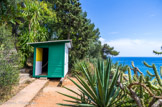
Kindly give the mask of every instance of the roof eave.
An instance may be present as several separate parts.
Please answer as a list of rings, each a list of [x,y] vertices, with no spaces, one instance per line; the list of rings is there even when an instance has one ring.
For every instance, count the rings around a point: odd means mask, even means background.
[[[65,43],[70,42],[72,48],[72,40],[71,39],[69,40],[61,40],[49,41],[40,42],[28,43],[27,44],[32,46],[40,44],[44,44],[53,43],[57,43],[61,42],[59,43],[64,42]]]

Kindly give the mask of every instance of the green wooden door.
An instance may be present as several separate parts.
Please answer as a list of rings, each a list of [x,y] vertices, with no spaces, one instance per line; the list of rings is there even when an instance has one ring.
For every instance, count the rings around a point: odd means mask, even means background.
[[[63,43],[59,43],[54,45],[49,45],[49,50],[48,65],[48,77],[63,77],[64,75],[64,50],[65,44]]]

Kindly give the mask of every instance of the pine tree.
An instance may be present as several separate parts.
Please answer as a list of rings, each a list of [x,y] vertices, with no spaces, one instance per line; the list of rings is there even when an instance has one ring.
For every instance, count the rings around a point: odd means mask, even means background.
[[[113,47],[108,46],[110,45],[104,44],[102,48],[102,57],[103,59],[107,59],[107,58],[109,55],[116,56],[120,53],[113,49],[115,48]]]
[[[53,26],[54,30],[53,30],[57,36],[57,39],[72,39],[73,44],[73,48],[72,49],[70,52],[70,60],[72,64],[76,59],[82,59],[90,55],[90,51],[88,50],[92,50],[90,45],[93,44],[95,44],[100,41],[98,41],[100,32],[99,33],[99,29],[95,29],[95,25],[93,23],[92,24],[90,19],[87,19],[87,14],[86,12],[82,12],[81,5],[82,4],[78,1],[80,0],[57,0],[52,2],[51,0],[47,0],[52,3],[53,3],[54,10],[56,11],[57,19],[58,19],[57,24],[54,24]],[[94,45],[93,49],[96,48]]]
[[[59,32],[57,33],[61,34],[59,36],[60,39],[71,39],[71,36],[76,34],[76,30],[78,30],[82,22],[81,16],[80,15],[82,11],[80,5],[81,5],[79,1],[77,0],[56,0],[56,2],[54,4],[54,8],[57,13],[58,22],[57,24],[57,28]]]

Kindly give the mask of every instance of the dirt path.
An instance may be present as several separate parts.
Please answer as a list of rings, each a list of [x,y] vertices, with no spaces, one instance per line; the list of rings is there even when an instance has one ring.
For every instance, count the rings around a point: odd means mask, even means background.
[[[67,99],[65,100],[70,100],[70,98],[64,96],[57,93],[57,92],[61,92],[65,93],[69,95],[74,95],[74,94],[65,89],[61,87],[57,87],[58,83],[58,81],[56,80],[51,80],[49,83],[40,93],[31,103],[31,104],[26,107],[60,107],[60,106],[56,104],[58,103],[68,103],[64,101],[63,100]],[[66,79],[67,80],[64,80],[63,86],[65,86],[71,89],[78,91],[77,88],[70,80]],[[75,78],[71,78],[75,81],[77,80]]]

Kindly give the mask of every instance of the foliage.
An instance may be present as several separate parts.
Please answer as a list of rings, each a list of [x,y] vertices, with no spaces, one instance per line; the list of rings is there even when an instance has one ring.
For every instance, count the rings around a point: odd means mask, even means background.
[[[80,69],[80,65],[86,65],[86,67],[90,70],[88,71],[93,71],[89,73],[93,75],[95,73],[93,72],[96,68],[95,67],[96,64],[92,62],[91,61],[95,59],[94,58],[91,60],[91,57],[90,59],[86,58],[88,59],[84,58],[86,59],[80,60],[75,61],[75,62],[72,67],[71,70],[72,75],[78,74],[79,75],[86,79],[85,75],[84,74]]]
[[[99,35],[100,33],[98,28],[96,29],[94,24],[90,22],[92,21],[91,20],[87,18],[87,13],[82,11],[81,4],[79,0],[54,0],[56,1],[47,0],[54,5],[54,9],[56,13],[57,21],[58,19],[57,23],[54,23],[53,25],[55,37],[54,39],[72,39],[73,46],[71,50],[70,51],[70,61],[69,61],[71,65],[77,60],[81,60],[85,58],[86,57],[96,57],[96,58],[100,56],[100,50],[101,49],[97,50],[100,45],[96,45],[99,44]],[[94,52],[97,52],[95,56]]]
[[[112,63],[112,68],[117,68],[118,67],[121,72],[125,73],[128,69],[129,66],[128,65],[120,64],[117,62],[113,64]]]
[[[89,59],[94,59],[94,58],[98,59],[102,59],[101,52],[102,46],[100,41],[95,41],[97,42],[90,42],[89,45],[89,53],[88,51],[87,57],[91,58]],[[97,61],[98,60],[94,61],[97,62]]]
[[[114,47],[113,47],[108,46],[110,45],[104,44],[101,51],[102,53],[102,57],[103,59],[107,59],[109,55],[116,56],[120,53],[116,51],[115,52]]]
[[[1,0],[0,3],[0,25],[7,24],[8,23],[12,23],[14,19],[15,20],[16,20],[15,16],[17,15],[17,7],[16,9],[17,5],[17,0]]]
[[[33,57],[33,48],[26,44],[30,42],[35,42],[51,40],[56,39],[72,39],[73,43],[73,47],[70,52],[70,64],[72,65],[77,59],[81,60],[86,58],[92,61],[91,59],[95,60],[102,57],[101,53],[102,47],[100,40],[99,42],[99,37],[100,33],[98,28],[96,28],[94,23],[92,23],[90,19],[87,18],[87,13],[82,11],[81,4],[79,0],[0,0],[0,27],[2,27],[0,36],[0,46],[1,52],[0,63],[5,64],[7,63],[7,65],[1,67],[2,71],[6,70],[5,72],[7,77],[2,78],[8,78],[12,79],[14,76],[12,73],[14,72],[15,78],[12,83],[16,83],[17,77],[18,76],[17,69],[12,67],[16,65],[13,58],[19,58],[14,56],[18,53],[22,64],[25,65],[28,57]],[[13,75],[11,78],[11,73]],[[11,72],[6,72],[9,71]]]
[[[0,15],[1,23],[7,23],[12,30],[12,35],[14,39],[14,45],[16,49],[19,54],[21,61],[22,64],[25,65],[28,57],[34,57],[32,56],[33,50],[33,48],[28,45],[27,44],[27,43],[32,42],[44,41],[56,39],[72,39],[73,45],[72,49],[70,51],[70,59],[70,65],[72,65],[77,59],[81,60],[85,58],[93,58],[97,59],[102,57],[101,52],[102,46],[100,40],[99,42],[99,37],[100,33],[98,28],[95,28],[95,24],[92,23],[90,19],[87,18],[87,13],[82,11],[81,4],[79,0],[39,0],[25,0],[21,1],[13,0],[14,1],[8,0],[2,0],[0,5],[1,11],[0,10],[1,16]],[[112,50],[110,54],[117,55],[117,52]]]
[[[70,53],[70,57],[71,61],[69,62],[73,63],[76,59],[84,59],[86,57],[90,57],[88,58],[93,57],[94,59],[94,57],[98,58],[100,54],[99,51],[100,53],[99,49],[95,56],[93,52],[95,52],[95,50],[97,50],[100,45],[96,45],[99,44],[98,37],[99,39],[99,30],[97,29],[95,29],[95,25],[93,24],[91,24],[90,20],[88,21],[86,21],[85,24],[82,25],[81,29],[76,32],[76,35],[71,36],[72,42],[73,40],[73,47]],[[87,19],[86,18],[86,14],[85,13],[83,18]],[[94,45],[94,47],[90,47],[93,45]]]
[[[18,69],[14,68],[12,64],[8,64],[8,62],[7,62],[3,60],[3,62],[1,59],[0,64],[1,62],[0,71],[0,100],[3,100],[6,96],[11,95],[11,93],[14,85],[15,86],[18,82],[19,74]]]
[[[1,100],[5,97],[11,94],[13,86],[18,82],[19,73],[17,69],[18,68],[14,66],[17,64],[17,55],[15,51],[13,46],[14,46],[12,41],[11,32],[6,25],[2,25],[1,27],[0,25],[0,65],[1,63],[0,70],[0,100]]]
[[[55,0],[57,1],[53,2],[54,4],[54,8],[57,13],[57,17],[59,21],[58,21],[57,25],[58,24],[57,28],[59,31],[60,32],[56,32],[60,34],[59,37],[60,38],[66,39],[70,39],[73,34],[76,35],[75,33],[76,33],[81,26],[83,21],[83,19],[81,15],[82,10],[81,9],[80,4],[81,6],[80,2],[77,1],[79,0]]]
[[[52,9],[52,5],[48,3],[41,1],[43,2],[41,2],[37,0],[24,0],[25,8],[23,7],[19,4],[19,11],[23,11],[21,13],[21,19],[17,30],[19,31],[18,36],[18,41],[16,46],[19,53],[22,57],[20,58],[23,60],[21,60],[25,65],[27,58],[27,57],[31,56],[32,51],[33,53],[33,48],[28,45],[27,44],[27,43],[32,42],[36,42],[49,40],[51,36],[50,25],[51,23],[55,23],[56,21],[56,15],[54,11]]]
[[[73,80],[69,78],[79,89],[79,92],[76,92],[66,87],[65,88],[78,96],[78,97],[71,96],[67,94],[59,93],[63,95],[73,99],[74,100],[65,100],[65,101],[73,103],[74,104],[60,104],[58,105],[69,106],[90,106],[95,107],[93,106],[100,107],[105,107],[114,106],[115,102],[116,102],[122,97],[119,95],[120,89],[116,84],[119,76],[119,70],[117,69],[112,79],[110,79],[111,66],[111,62],[112,61],[108,60],[107,65],[104,65],[104,62],[100,61],[98,61],[98,65],[95,70],[93,76],[90,72],[86,65],[80,65],[80,69],[86,77],[86,80],[81,77],[80,75],[76,74],[75,77],[78,81],[81,84],[78,84]]]
[[[71,68],[72,73],[74,73],[81,74],[80,67],[80,65],[86,64],[89,69],[89,62],[85,61],[85,59],[83,60],[76,60],[76,61],[73,65],[72,70]]]
[[[128,68],[128,78],[126,78],[122,75],[120,76],[121,80],[118,83],[123,92],[125,92],[128,94],[124,98],[119,101],[121,102],[116,105],[119,106],[131,106],[146,107],[144,106],[151,107],[151,106],[155,107],[156,103],[160,101],[160,99],[162,99],[162,87],[161,83],[162,81],[159,74],[158,73],[154,64],[153,65],[149,65],[145,62],[144,61],[144,65],[150,68],[153,68],[154,72],[154,75],[148,71],[146,72],[149,74],[144,77],[143,73],[137,68],[134,65],[134,63],[132,63],[132,68]],[[134,75],[132,75],[131,70],[135,71],[134,72]],[[139,74],[141,75],[138,75]],[[152,78],[153,77],[155,78]]]

